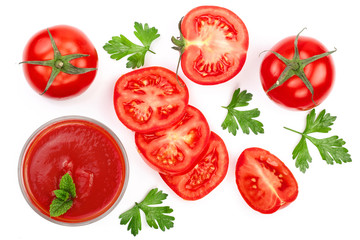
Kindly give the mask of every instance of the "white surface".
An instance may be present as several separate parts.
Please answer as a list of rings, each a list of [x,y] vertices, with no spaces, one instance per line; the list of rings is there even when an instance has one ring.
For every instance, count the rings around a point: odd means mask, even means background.
[[[157,187],[169,194],[165,204],[174,208],[175,228],[165,232],[151,229],[145,224],[137,239],[214,239],[218,238],[243,239],[360,239],[359,226],[360,203],[359,144],[358,112],[359,94],[358,55],[360,35],[358,25],[360,18],[354,1],[219,1],[109,1],[63,1],[1,1],[0,8],[1,36],[0,40],[1,92],[0,96],[1,112],[0,138],[2,170],[0,177],[1,189],[0,201],[1,211],[1,239],[45,239],[134,239],[124,226],[120,226],[118,216],[136,201],[140,201],[151,188]],[[133,133],[124,127],[117,118],[113,109],[112,96],[115,81],[123,74],[130,70],[125,68],[126,59],[115,61],[101,48],[112,36],[122,34],[134,41],[133,26],[135,21],[155,26],[161,35],[151,46],[156,55],[146,54],[146,66],[160,65],[175,70],[179,54],[172,49],[171,36],[178,36],[177,22],[192,8],[205,4],[218,5],[229,8],[241,17],[249,30],[250,44],[247,60],[242,71],[232,81],[216,86],[200,86],[189,81],[179,72],[189,87],[190,103],[200,109],[207,118],[211,128],[225,140],[230,156],[229,172],[223,182],[208,196],[195,202],[184,201],[172,192],[155,172],[147,166],[139,156],[135,147]],[[20,192],[17,173],[19,155],[24,143],[33,131],[46,121],[60,116],[73,114],[82,115],[101,121],[116,133],[126,148],[130,163],[130,176],[128,188],[121,203],[105,218],[90,225],[78,227],[65,227],[47,221],[39,216],[30,208]],[[303,27],[308,27],[302,34],[319,39],[329,50],[335,47],[339,50],[333,54],[336,68],[336,84],[328,99],[318,107],[318,111],[325,109],[333,115],[338,116],[331,133],[343,137],[353,159],[352,163],[330,166],[320,159],[317,149],[310,147],[313,161],[305,175],[296,168],[290,154],[299,140],[299,136],[282,128],[286,126],[300,130],[304,127],[306,112],[289,111],[278,106],[267,98],[262,89],[259,78],[259,68],[262,58],[258,53],[270,48],[282,38],[297,34]],[[91,39],[99,53],[99,69],[95,81],[87,91],[79,97],[64,101],[56,101],[37,95],[26,82],[20,64],[23,48],[30,37],[39,30],[58,24],[67,24],[80,28]],[[299,195],[295,202],[272,215],[264,215],[254,211],[243,200],[236,187],[234,173],[237,158],[244,149],[253,146],[265,148],[282,159],[294,174],[299,184]],[[249,107],[257,107],[261,110],[260,120],[264,123],[265,135],[239,134],[235,137],[220,128],[227,112],[220,106],[228,104],[234,90],[239,87],[246,89],[254,95]]]

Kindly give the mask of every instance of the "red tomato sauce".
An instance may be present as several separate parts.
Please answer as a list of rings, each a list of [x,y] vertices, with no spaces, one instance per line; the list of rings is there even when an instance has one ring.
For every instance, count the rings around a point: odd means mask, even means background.
[[[122,146],[115,137],[102,127],[93,122],[82,119],[66,119],[49,124],[34,135],[24,150],[20,169],[22,177],[21,181],[24,186],[23,190],[30,204],[34,209],[48,217],[49,217],[49,208],[51,203],[55,197],[53,191],[59,188],[59,183],[62,177],[65,173],[69,173],[73,178],[76,188],[76,197],[71,208],[62,216],[53,218],[55,220],[67,223],[80,223],[93,220],[109,210],[117,201],[122,192],[127,180],[127,167]]]

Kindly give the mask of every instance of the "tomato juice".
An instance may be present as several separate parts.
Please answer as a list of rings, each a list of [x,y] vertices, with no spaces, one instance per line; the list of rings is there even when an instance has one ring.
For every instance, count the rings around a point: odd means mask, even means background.
[[[35,131],[25,145],[20,157],[19,172],[19,180],[23,194],[32,208],[43,217],[51,221],[62,224],[83,224],[95,221],[107,214],[120,200],[126,188],[128,176],[128,167],[127,156],[121,143],[114,133],[102,124],[89,118],[75,116],[69,116],[52,120]],[[58,217],[49,217],[49,206],[55,197],[53,191],[59,188],[59,183],[62,177],[66,173],[70,174],[76,186],[76,196],[73,200],[73,205],[66,213]]]

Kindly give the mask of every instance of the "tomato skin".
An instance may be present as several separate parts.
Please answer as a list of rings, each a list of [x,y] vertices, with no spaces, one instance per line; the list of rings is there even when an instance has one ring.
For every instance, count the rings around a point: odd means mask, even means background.
[[[177,175],[189,171],[197,162],[198,158],[209,141],[210,135],[210,128],[203,114],[196,108],[190,105],[188,105],[183,116],[179,121],[165,129],[143,133],[135,132],[135,142],[141,156],[148,165],[160,173],[165,174]]]
[[[216,6],[201,6],[193,9],[186,14],[181,23],[181,32],[185,40],[185,48],[181,58],[181,65],[183,72],[188,78],[196,83],[204,85],[211,85],[223,83],[231,79],[240,72],[245,62],[249,43],[248,31],[242,20],[234,13],[228,9]],[[217,26],[221,24],[225,25],[226,30]],[[199,27],[203,23],[204,31]],[[225,35],[231,33],[231,38]],[[219,24],[214,24],[215,21],[219,21]],[[222,65],[225,70],[220,70]],[[226,61],[223,59],[226,54]],[[204,60],[204,64],[200,63]]]
[[[228,169],[229,161],[229,156],[224,142],[218,135],[213,132],[211,132],[209,143],[201,155],[195,167],[184,174],[180,175],[169,175],[159,174],[165,182],[177,195],[186,200],[197,200],[203,198],[219,185],[225,177]],[[199,183],[196,181],[202,181]]]
[[[90,56],[71,60],[71,63],[75,66],[81,68],[96,68],[98,63],[98,57],[96,49],[86,35],[78,29],[74,27],[65,25],[58,25],[49,28],[50,31],[59,50],[62,55],[75,54],[86,54]],[[89,88],[95,77],[97,70],[81,74],[67,74],[63,72],[59,73],[50,87],[43,95],[49,97],[57,99],[65,99],[80,95],[82,93]],[[25,47],[23,54],[23,61],[40,61],[49,60],[54,58],[54,53],[47,29],[43,29],[37,33],[30,39]],[[51,74],[51,67],[28,64],[23,64],[23,68],[25,76],[31,87],[40,94],[44,91]]]
[[[165,128],[175,123],[181,119],[184,113],[188,103],[189,95],[187,87],[180,77],[176,78],[176,74],[168,69],[161,67],[155,66],[134,70],[121,76],[117,81],[115,85],[113,98],[115,111],[120,121],[128,128],[136,132],[150,132]]]
[[[286,108],[296,110],[308,110],[316,107],[311,98],[311,93],[299,77],[293,76],[283,84],[267,93],[268,97],[280,105]],[[329,55],[313,62],[307,65],[304,69],[306,75],[313,87],[314,91],[313,99],[317,105],[323,102],[329,94],[334,84],[335,74],[335,67],[331,55]],[[278,59],[275,55],[269,52],[265,55],[260,70],[261,82],[264,90],[266,91],[275,83],[286,66],[283,62]],[[318,40],[308,37],[300,36],[298,40],[298,47],[301,60],[329,51]],[[271,50],[280,54],[286,58],[291,59],[294,55],[294,45],[295,35],[284,39],[277,43]]]
[[[260,213],[268,214],[276,212],[277,210],[286,206],[297,198],[298,192],[298,185],[296,180],[291,172],[281,160],[266,150],[259,148],[248,148],[243,151],[239,157],[236,166],[235,174],[236,178],[236,183],[242,196],[249,206]]]

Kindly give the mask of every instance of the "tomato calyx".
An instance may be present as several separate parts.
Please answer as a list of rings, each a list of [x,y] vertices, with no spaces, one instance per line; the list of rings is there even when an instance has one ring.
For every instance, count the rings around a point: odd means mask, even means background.
[[[280,54],[274,51],[268,50],[275,55],[279,60],[283,62],[286,66],[285,68],[277,80],[266,92],[267,93],[283,84],[293,76],[297,75],[296,76],[300,78],[310,92],[312,101],[316,106],[318,105],[313,98],[314,94],[314,90],[312,85],[304,72],[304,68],[309,64],[317,60],[328,56],[333,53],[338,49],[335,48],[334,50],[320,54],[304,59],[300,59],[300,56],[298,46],[298,41],[299,35],[307,28],[303,28],[297,35],[294,42],[294,55],[292,59],[285,58]]]
[[[45,66],[51,67],[52,69],[50,77],[44,90],[40,95],[43,95],[49,88],[52,84],[57,75],[61,72],[63,72],[67,74],[83,74],[92,71],[97,70],[97,68],[80,68],[75,66],[70,63],[70,61],[75,59],[90,56],[87,54],[77,54],[61,55],[61,54],[49,30],[50,29],[47,29],[50,39],[51,43],[54,53],[54,58],[50,60],[30,61],[24,61],[19,63],[22,64],[29,64]]]
[[[184,37],[181,31],[181,26],[183,18],[180,19],[178,26],[180,34],[180,37],[176,37],[172,36],[171,40],[172,42],[175,46],[172,47],[172,49],[179,51],[180,55],[178,61],[176,71],[176,78],[180,86],[182,86],[182,85],[178,79],[178,70],[180,65],[181,59],[182,56],[185,50],[186,44],[185,38]]]

